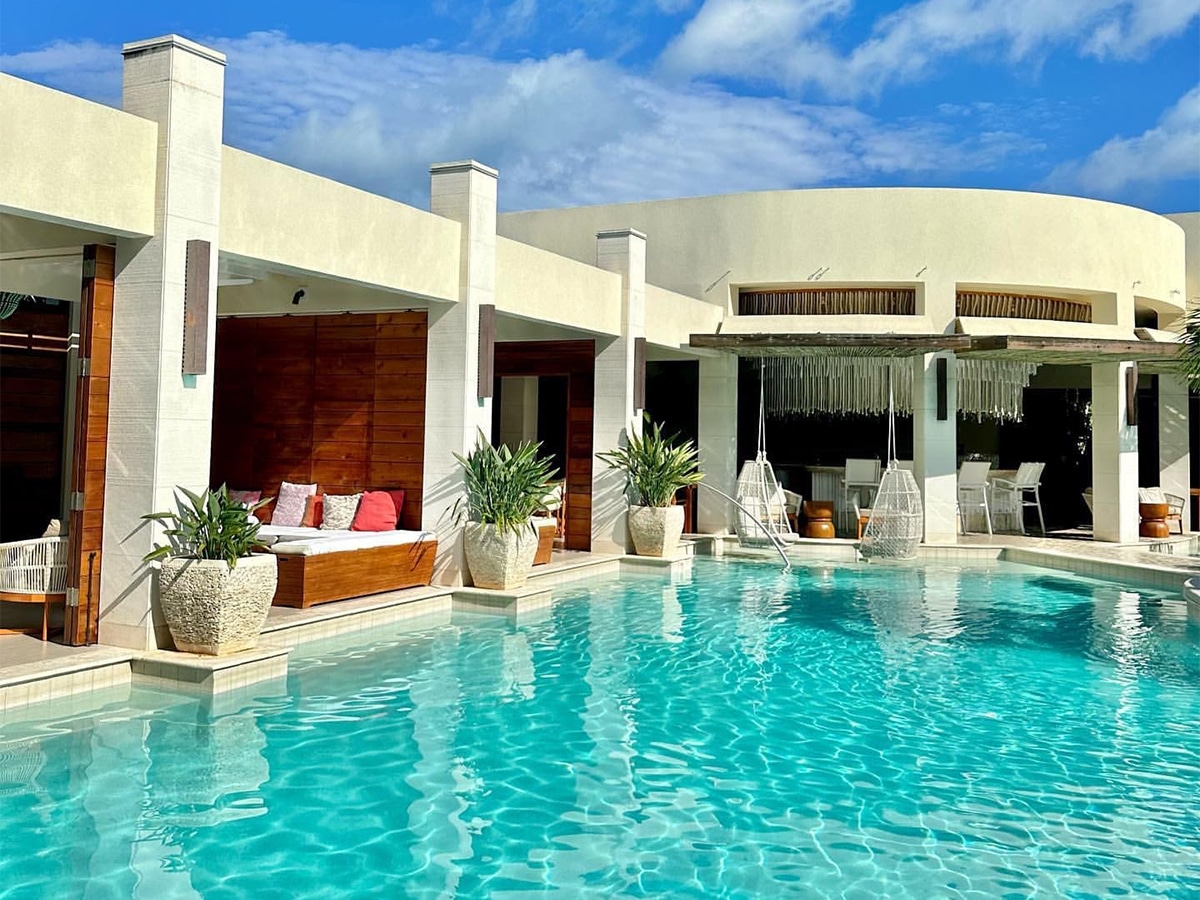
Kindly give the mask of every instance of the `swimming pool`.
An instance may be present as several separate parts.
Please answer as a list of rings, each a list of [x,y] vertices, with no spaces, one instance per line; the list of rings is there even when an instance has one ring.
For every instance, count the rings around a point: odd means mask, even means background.
[[[1029,567],[813,567],[784,574],[770,565],[697,559],[690,583],[671,585],[647,576],[563,591],[551,610],[529,621],[467,615],[374,635],[370,646],[331,643],[296,652],[285,692],[262,688],[228,713],[180,695],[140,689],[102,712],[45,726],[13,724],[0,729],[0,897],[208,897],[519,897],[556,889],[561,896],[808,897],[1194,896],[1200,889],[1200,637],[1177,598]]]

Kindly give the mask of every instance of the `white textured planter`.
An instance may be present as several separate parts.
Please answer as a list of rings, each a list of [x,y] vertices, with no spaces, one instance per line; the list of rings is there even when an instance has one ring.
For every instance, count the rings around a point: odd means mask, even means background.
[[[629,508],[628,519],[629,529],[637,555],[656,557],[673,557],[678,548],[684,525],[684,509],[680,505],[664,507],[637,506]]]
[[[493,524],[467,523],[464,534],[466,560],[474,586],[486,589],[507,590],[524,585],[532,566],[539,540],[539,534],[527,525],[505,533],[499,532]]]
[[[161,565],[159,594],[164,615],[177,650],[208,655],[222,655],[254,647],[266,619],[277,585],[277,558],[270,554],[257,554],[240,560],[233,570],[222,560],[199,560],[175,557],[164,560]]]

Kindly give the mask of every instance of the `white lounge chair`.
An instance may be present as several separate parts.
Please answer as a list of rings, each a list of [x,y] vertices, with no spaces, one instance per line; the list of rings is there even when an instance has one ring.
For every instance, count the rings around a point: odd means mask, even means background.
[[[0,544],[0,599],[8,602],[41,603],[43,607],[41,632],[42,640],[47,640],[49,627],[49,609],[52,604],[64,602],[66,597],[68,569],[68,538],[64,536],[52,536],[36,539]]]
[[[962,463],[958,477],[957,490],[959,511],[963,534],[968,532],[966,516],[967,506],[983,509],[989,537],[993,535],[993,529],[989,501],[990,485],[987,477],[992,465],[990,461],[968,461]]]
[[[1033,507],[1037,509],[1042,535],[1046,535],[1043,512],[1040,502],[1040,480],[1046,463],[1024,462],[1020,466],[1014,479],[996,478],[991,481],[993,506],[998,509],[1015,509],[1022,534],[1026,533],[1024,522],[1024,508]],[[1033,500],[1027,499],[1031,493]]]
[[[785,507],[785,511],[791,531],[798,533],[799,529],[798,522],[803,499],[800,494],[781,488],[784,499]]]
[[[556,537],[562,537],[565,532],[565,482],[558,482],[553,485],[543,504],[541,512],[547,517],[554,519],[556,526]]]

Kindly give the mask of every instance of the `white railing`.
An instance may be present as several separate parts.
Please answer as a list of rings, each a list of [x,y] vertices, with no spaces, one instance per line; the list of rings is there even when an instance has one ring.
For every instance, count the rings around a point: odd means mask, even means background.
[[[68,537],[52,537],[0,544],[0,592],[23,594],[60,594],[66,592],[67,578]]]

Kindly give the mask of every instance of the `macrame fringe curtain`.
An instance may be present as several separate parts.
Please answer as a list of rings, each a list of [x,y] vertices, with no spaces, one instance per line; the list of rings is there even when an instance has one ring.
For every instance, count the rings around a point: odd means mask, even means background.
[[[880,415],[889,410],[889,381],[893,387],[896,412],[912,413],[913,367],[910,358],[882,357],[795,356],[766,358],[762,367],[764,404],[768,414],[779,416],[825,413],[855,415]],[[957,403],[959,412],[980,420],[988,418],[1004,421],[1019,421],[1023,415],[1023,392],[1037,368],[1036,364],[1019,361],[984,359],[958,359],[956,369]]]

